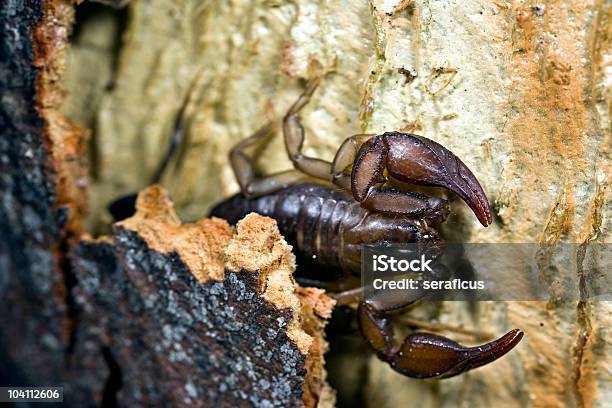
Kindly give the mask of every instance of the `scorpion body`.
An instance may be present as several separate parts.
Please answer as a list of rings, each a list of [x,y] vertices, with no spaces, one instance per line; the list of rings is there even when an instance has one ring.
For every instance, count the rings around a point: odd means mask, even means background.
[[[420,249],[435,255],[441,241],[435,227],[449,215],[449,204],[446,200],[396,188],[394,182],[441,187],[454,192],[466,202],[483,226],[491,225],[492,216],[488,200],[476,177],[459,158],[443,146],[422,136],[397,132],[386,132],[380,135],[364,134],[351,136],[341,145],[332,162],[305,155],[303,151],[305,132],[298,115],[309,101],[322,77],[315,77],[307,84],[303,93],[289,109],[283,120],[283,132],[287,153],[295,169],[257,178],[252,158],[245,151],[263,142],[274,131],[271,123],[237,144],[230,153],[230,162],[242,192],[215,206],[211,214],[235,223],[251,211],[274,218],[288,242],[294,245],[298,264],[316,284],[331,279],[347,283],[348,289],[333,290],[338,301],[364,288],[350,288],[349,279],[362,271],[361,249],[366,244],[417,243]],[[519,343],[524,334],[515,328],[498,339],[477,347],[465,347],[447,338],[429,333],[414,333],[399,343],[396,338],[391,315],[420,299],[381,291],[375,296],[357,299],[358,319],[362,334],[377,356],[398,372],[414,378],[447,378],[491,362],[507,353]],[[433,276],[445,273],[442,267],[433,269]],[[341,271],[341,275],[328,272]]]
[[[380,135],[364,134],[351,136],[341,145],[332,163],[303,154],[304,129],[300,122],[299,113],[309,101],[322,77],[314,77],[307,85],[303,93],[283,118],[283,131],[286,149],[294,169],[262,177],[256,177],[253,160],[245,151],[263,142],[274,131],[271,123],[237,144],[230,153],[230,162],[242,192],[213,207],[211,214],[235,223],[252,211],[275,219],[282,234],[295,249],[298,267],[303,270],[305,281],[328,288],[328,282],[336,280],[335,299],[346,299],[363,290],[350,283],[351,277],[359,276],[362,264],[361,251],[365,244],[379,245],[417,243],[422,251],[437,256],[441,241],[435,227],[449,215],[449,204],[446,200],[395,187],[395,182],[446,188],[461,197],[485,227],[493,222],[490,206],[484,191],[475,176],[461,160],[445,147],[423,136],[398,132],[386,132]],[[512,330],[496,340],[476,347],[465,347],[447,338],[429,333],[413,333],[399,342],[395,335],[392,315],[420,299],[406,296],[400,292],[381,291],[378,295],[354,299],[362,335],[381,360],[398,372],[413,378],[447,378],[494,361],[510,351],[520,342],[523,334],[519,329]],[[118,200],[109,207],[117,220],[134,213],[135,195]],[[432,276],[444,274],[444,267],[434,268]]]
[[[346,274],[358,275],[361,270],[361,249],[363,244],[406,243],[416,243],[437,245],[440,240],[437,231],[425,220],[402,217],[395,214],[377,212],[364,208],[348,194],[335,189],[315,184],[298,184],[277,192],[262,196],[248,198],[240,192],[219,204],[211,210],[211,215],[225,219],[234,224],[250,212],[268,216],[276,220],[281,232],[298,254],[298,265],[309,265],[316,264],[317,269],[324,268],[332,276],[321,276],[322,281],[337,278],[339,269]]]

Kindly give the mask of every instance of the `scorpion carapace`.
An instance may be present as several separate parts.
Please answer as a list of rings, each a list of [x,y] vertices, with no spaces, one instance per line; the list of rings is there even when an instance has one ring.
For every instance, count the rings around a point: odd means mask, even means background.
[[[303,155],[304,132],[298,113],[308,103],[320,80],[318,76],[308,83],[304,92],[288,111],[283,120],[283,131],[287,153],[296,168],[261,178],[255,177],[254,164],[245,149],[263,142],[272,132],[273,127],[270,123],[231,149],[230,160],[242,192],[216,206],[210,214],[236,222],[251,211],[277,219],[279,228],[298,255],[298,266],[301,260],[317,265],[306,270],[342,270],[343,274],[333,274],[334,278],[361,273],[361,249],[364,244],[418,243],[422,247],[437,248],[441,241],[435,227],[449,215],[449,203],[443,199],[391,187],[398,182],[443,187],[455,193],[468,204],[484,227],[492,222],[490,206],[482,188],[474,175],[460,159],[443,146],[422,136],[395,132],[373,135],[367,134],[351,136],[342,144],[332,163]],[[380,358],[401,374],[415,378],[447,378],[491,362],[507,353],[520,342],[523,333],[516,328],[498,339],[478,347],[465,347],[447,338],[429,333],[416,333],[409,336],[399,345],[394,336],[390,314],[413,303],[414,299],[381,296],[357,301],[361,333]],[[342,293],[360,293],[354,289]]]

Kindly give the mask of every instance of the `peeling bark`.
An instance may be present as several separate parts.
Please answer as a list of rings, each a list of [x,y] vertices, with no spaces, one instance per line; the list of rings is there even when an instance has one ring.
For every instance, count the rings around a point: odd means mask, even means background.
[[[65,373],[65,357],[70,345],[75,316],[70,299],[70,287],[73,283],[65,258],[65,251],[71,239],[80,233],[80,217],[85,206],[84,194],[83,163],[84,133],[65,119],[60,111],[63,98],[63,58],[73,17],[73,6],[67,1],[31,2],[10,1],[0,4],[0,92],[2,96],[0,112],[0,307],[4,311],[0,316],[0,340],[3,358],[0,371],[1,382],[13,385],[60,383]],[[65,391],[78,399],[68,383]]]
[[[85,211],[85,132],[65,119],[59,110],[65,97],[62,85],[66,49],[74,11],[71,2],[51,1],[43,3],[7,3],[0,8],[3,34],[0,87],[3,93],[0,147],[1,159],[0,266],[2,305],[0,349],[2,385],[63,385],[68,406],[98,405],[173,404],[241,406],[333,406],[334,394],[325,381],[323,354],[328,347],[323,338],[324,321],[330,317],[333,301],[318,289],[298,288],[292,278],[294,258],[272,220],[254,216],[239,224],[237,236],[224,220],[208,220],[182,226],[164,192],[157,188],[146,191],[139,202],[139,213],[114,228],[113,241],[84,239],[82,223]],[[277,249],[262,263],[260,254],[247,253],[253,242],[263,242]],[[225,256],[233,263],[224,266]]]
[[[323,337],[324,322],[330,315],[333,302],[319,289],[297,288],[291,276],[294,266],[290,249],[281,237],[273,220],[252,214],[238,224],[236,234],[226,222],[216,219],[201,221],[195,224],[180,224],[164,192],[155,186],[141,193],[136,216],[115,226],[112,243],[108,239],[80,243],[71,258],[79,284],[75,291],[79,307],[83,310],[74,361],[83,366],[75,370],[97,378],[86,381],[98,383],[98,395],[110,398],[111,365],[105,370],[96,349],[103,349],[112,360],[122,380],[114,398],[123,406],[161,405],[220,406],[331,406],[334,394],[324,380],[323,355],[327,347]],[[107,383],[104,394],[100,388]]]

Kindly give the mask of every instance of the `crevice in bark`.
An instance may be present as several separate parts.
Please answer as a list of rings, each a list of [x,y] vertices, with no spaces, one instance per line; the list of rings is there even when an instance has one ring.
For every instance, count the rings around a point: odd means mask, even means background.
[[[65,363],[68,368],[71,362],[71,358],[75,348],[77,337],[80,311],[74,298],[73,289],[78,285],[78,280],[72,268],[70,260],[68,255],[72,250],[75,244],[69,238],[65,238],[59,243],[58,260],[59,270],[62,276],[64,288],[64,301],[66,309],[65,322],[67,342],[65,352]]]
[[[333,309],[332,317],[325,331],[330,347],[329,351],[325,354],[326,366],[330,385],[337,391],[337,401],[336,406],[340,408],[344,407],[365,406],[367,402],[366,392],[369,375],[368,361],[371,357],[371,351],[361,336],[358,325],[355,310],[346,306]],[[347,360],[352,363],[352,371],[350,376],[346,375]]]
[[[101,350],[103,358],[108,368],[109,374],[104,387],[101,406],[111,408],[119,407],[117,398],[117,394],[123,385],[122,372],[121,368],[117,362],[110,349],[111,348],[104,346]]]
[[[68,1],[60,0],[42,3],[43,17],[32,30],[34,59],[33,65],[37,67],[35,105],[38,115],[42,120],[42,140],[48,154],[44,162],[49,171],[49,179],[53,184],[54,191],[52,207],[57,225],[57,236],[50,248],[53,255],[55,272],[58,276],[53,288],[53,292],[63,312],[61,320],[57,322],[61,329],[65,366],[70,367],[70,358],[75,346],[78,318],[79,313],[72,292],[77,283],[68,258],[71,247],[75,245],[84,229],[83,220],[87,205],[85,171],[83,159],[84,148],[87,132],[66,119],[60,113],[64,100],[64,89],[63,82],[66,64],[65,57],[65,48],[71,31],[74,14],[73,4]]]
[[[578,335],[574,349],[574,374],[573,378],[574,390],[574,394],[577,406],[581,408],[585,406],[585,402],[581,383],[583,375],[583,366],[585,350],[592,333],[592,326],[590,318],[590,309],[587,277],[584,270],[584,262],[587,244],[583,244],[578,248],[577,259],[577,269],[579,280],[579,290],[580,300],[577,305],[577,321],[579,330]]]

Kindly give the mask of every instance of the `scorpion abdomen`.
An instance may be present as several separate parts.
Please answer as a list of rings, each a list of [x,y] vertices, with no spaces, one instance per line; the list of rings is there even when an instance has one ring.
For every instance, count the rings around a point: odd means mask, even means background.
[[[232,224],[237,222],[247,214],[253,212],[275,219],[283,236],[291,244],[305,257],[315,260],[318,265],[325,267],[337,267],[341,264],[338,250],[342,245],[342,230],[351,227],[361,219],[368,211],[362,208],[342,192],[314,184],[300,184],[275,193],[253,198],[246,198],[241,192],[222,202],[211,210],[211,215],[226,219]]]
[[[274,218],[288,243],[294,246],[298,257],[298,264],[308,263],[317,268],[334,269],[358,275],[361,269],[361,248],[363,244],[408,243],[427,241],[438,242],[438,233],[424,221],[394,215],[371,211],[362,207],[349,195],[332,188],[311,184],[299,184],[275,193],[253,198],[246,198],[241,192],[212,208],[211,215],[223,218],[234,224],[249,213],[253,212]]]

